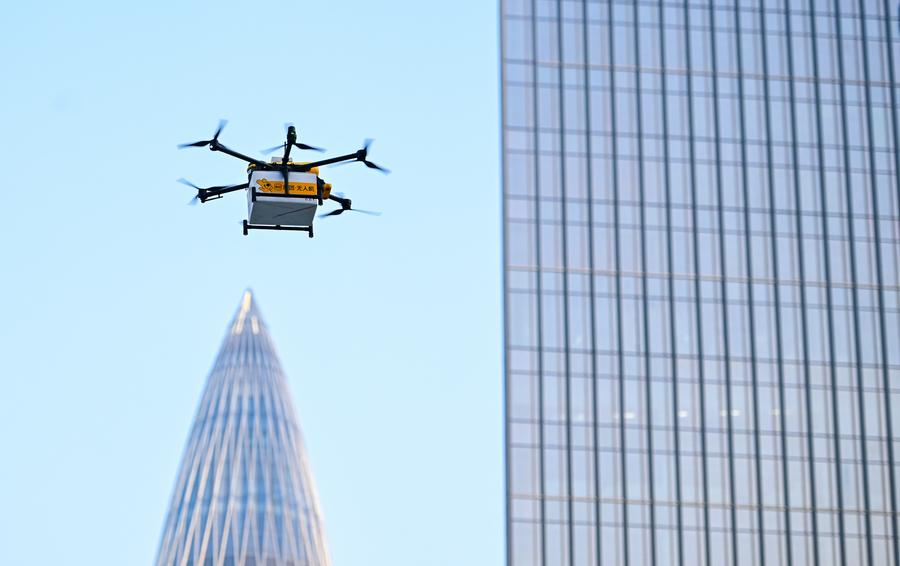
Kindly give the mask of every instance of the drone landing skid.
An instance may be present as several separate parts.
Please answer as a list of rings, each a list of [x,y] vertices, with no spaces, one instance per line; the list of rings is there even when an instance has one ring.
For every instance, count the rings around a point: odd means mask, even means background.
[[[303,231],[308,232],[309,238],[314,238],[313,226],[292,226],[274,225],[250,224],[247,220],[243,220],[243,235],[247,236],[250,230],[267,230],[290,231]]]

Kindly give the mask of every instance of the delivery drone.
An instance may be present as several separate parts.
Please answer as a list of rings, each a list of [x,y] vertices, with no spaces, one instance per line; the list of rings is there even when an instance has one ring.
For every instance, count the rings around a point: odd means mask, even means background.
[[[218,139],[227,121],[221,120],[212,139],[183,144],[179,148],[208,146],[211,151],[218,151],[247,162],[248,183],[201,188],[184,179],[178,181],[195,189],[197,194],[190,204],[201,203],[220,198],[226,194],[242,190],[247,190],[248,218],[243,221],[243,234],[247,235],[251,229],[306,231],[311,239],[316,210],[323,205],[325,200],[336,201],[341,207],[319,216],[324,217],[335,216],[350,211],[376,215],[380,213],[352,208],[350,199],[331,191],[332,185],[323,181],[319,176],[319,167],[334,164],[358,161],[370,168],[386,173],[390,171],[368,160],[368,150],[371,140],[366,140],[362,149],[348,154],[312,162],[296,162],[291,160],[291,150],[295,147],[302,150],[325,151],[319,148],[298,142],[296,127],[286,123],[286,142],[262,151],[267,154],[283,148],[283,157],[274,157],[268,163],[237,152],[220,143]]]

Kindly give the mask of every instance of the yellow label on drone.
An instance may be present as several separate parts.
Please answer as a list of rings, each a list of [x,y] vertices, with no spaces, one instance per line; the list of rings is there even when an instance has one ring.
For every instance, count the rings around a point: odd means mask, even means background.
[[[292,195],[313,196],[317,196],[317,184],[304,182],[289,182],[288,187],[288,194]],[[263,178],[261,178],[256,181],[259,187],[260,193],[275,194],[284,194],[284,181],[274,181]]]

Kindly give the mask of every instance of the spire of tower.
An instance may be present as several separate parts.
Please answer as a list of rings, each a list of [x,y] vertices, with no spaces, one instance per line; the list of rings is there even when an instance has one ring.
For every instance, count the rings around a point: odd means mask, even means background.
[[[231,332],[233,335],[242,333],[247,322],[250,321],[251,325],[247,330],[252,330],[253,334],[259,334],[259,318],[257,307],[253,298],[252,291],[248,288],[244,293],[238,310],[231,326]]]
[[[321,512],[300,429],[277,355],[252,293],[248,288],[230,325],[205,387],[185,450],[158,552],[156,566],[256,566],[264,564],[283,566],[329,566]]]

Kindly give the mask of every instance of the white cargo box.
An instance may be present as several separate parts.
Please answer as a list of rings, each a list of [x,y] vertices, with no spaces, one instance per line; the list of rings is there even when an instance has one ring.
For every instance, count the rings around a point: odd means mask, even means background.
[[[317,175],[310,173],[289,172],[288,189],[286,195],[283,176],[280,171],[253,171],[250,177],[248,191],[248,221],[250,225],[273,226],[287,226],[308,227],[312,225],[318,205],[318,180]]]

